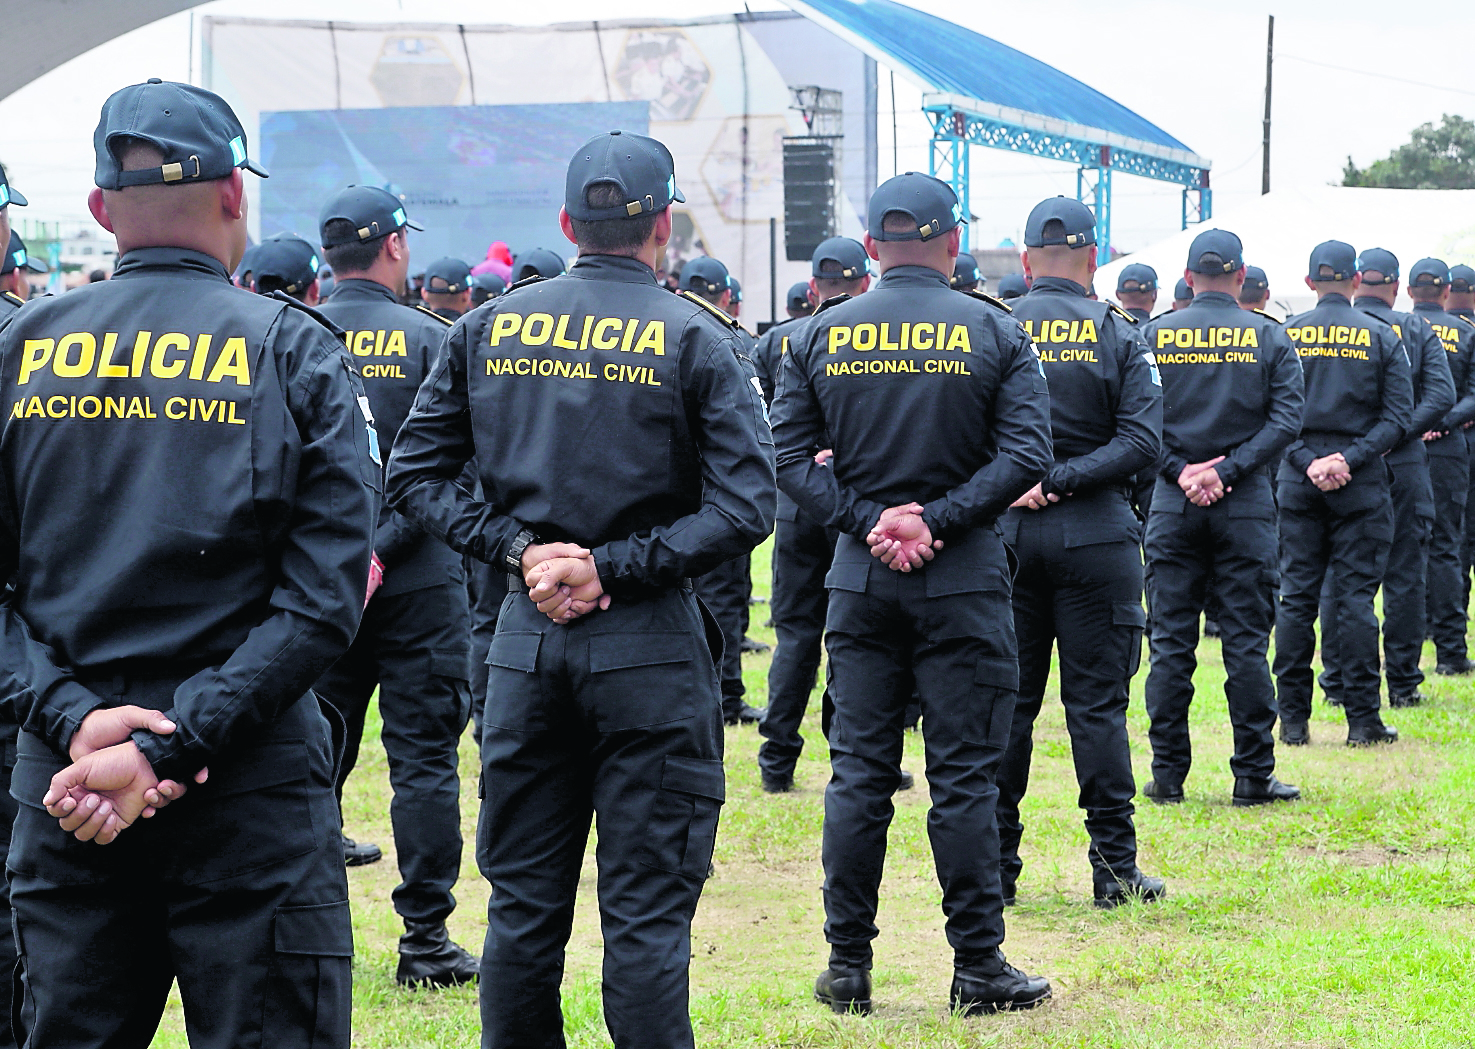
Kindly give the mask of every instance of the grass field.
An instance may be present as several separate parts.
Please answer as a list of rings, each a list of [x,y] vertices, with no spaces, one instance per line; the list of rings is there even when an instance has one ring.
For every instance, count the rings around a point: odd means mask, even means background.
[[[1025,803],[1024,871],[1004,948],[1012,962],[1053,980],[1055,1001],[1029,1014],[962,1020],[945,1009],[951,963],[927,841],[921,738],[909,735],[905,765],[918,775],[918,789],[898,795],[876,943],[876,1014],[866,1019],[833,1016],[810,1000],[812,980],[825,963],[819,841],[828,764],[814,703],[794,795],[767,796],[759,788],[754,727],[727,729],[728,791],[715,862],[693,929],[692,991],[698,1046],[718,1047],[1266,1047],[1467,1047],[1475,1044],[1467,994],[1475,968],[1475,740],[1471,734],[1475,681],[1430,677],[1423,708],[1386,714],[1403,736],[1393,748],[1349,751],[1340,711],[1318,704],[1312,721],[1313,747],[1280,752],[1279,776],[1304,790],[1300,804],[1243,810],[1230,807],[1229,740],[1217,641],[1202,643],[1193,723],[1196,763],[1182,806],[1161,808],[1139,799],[1141,866],[1169,881],[1169,899],[1101,914],[1090,905],[1090,874],[1065,730],[1058,703],[1049,702],[1037,728],[1032,790]],[[388,899],[395,882],[383,748],[368,738],[345,800],[348,833],[383,846],[386,861],[348,872],[355,910],[355,1047],[466,1048],[479,1044],[475,989],[406,993],[393,984],[399,926]],[[589,859],[564,983],[566,1028],[573,1047],[608,1046],[599,1005],[600,943]],[[488,892],[472,856],[477,762],[469,734],[462,747],[464,833],[467,843],[452,934],[479,951]],[[1139,785],[1148,778],[1147,722],[1140,698],[1145,671],[1134,680],[1131,727]],[[747,656],[744,676],[756,706],[766,695],[767,656]],[[185,1045],[176,999],[155,1046]],[[767,546],[754,555],[755,593],[768,594]],[[751,635],[772,642],[765,605],[757,605]]]

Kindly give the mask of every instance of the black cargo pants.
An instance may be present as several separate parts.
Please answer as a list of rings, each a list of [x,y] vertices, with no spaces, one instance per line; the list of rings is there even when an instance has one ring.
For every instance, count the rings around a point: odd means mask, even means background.
[[[376,687],[393,796],[390,811],[401,881],[391,895],[395,909],[407,923],[443,923],[456,906],[452,888],[459,875],[461,855],[458,748],[470,714],[467,594],[463,582],[456,581],[400,594],[376,594],[366,608],[360,629],[349,651],[321,678],[315,689],[343,715],[347,729],[346,749],[338,771],[338,795],[356,762],[368,705]]]
[[[1002,943],[1004,936],[995,779],[1013,714],[1019,671],[1004,545],[996,530],[978,530],[949,542],[931,563],[912,573],[894,572],[872,558],[866,544],[842,534],[827,582],[830,591],[826,639],[834,713],[830,729],[832,776],[826,792],[823,840],[825,932],[834,966],[870,969],[881,876],[903,744],[903,718],[915,690],[921,701],[927,776],[932,798],[927,827],[943,897],[947,939],[961,963]]]
[[[1463,602],[1463,553],[1470,474],[1464,433],[1455,433],[1428,445],[1430,475],[1435,512],[1428,556],[1427,589],[1427,627],[1435,642],[1439,662],[1459,665],[1467,656],[1465,608]]]
[[[488,683],[486,658],[494,635],[500,608],[507,594],[506,573],[503,568],[493,566],[468,555],[464,558],[470,619],[470,716],[475,738],[479,743],[482,734],[483,712]]]
[[[741,647],[749,621],[748,599],[751,593],[750,555],[746,554],[724,563],[694,580],[695,593],[705,603],[721,629],[724,645],[724,653],[720,670],[720,685],[724,714],[730,717],[737,716],[744,701],[745,687],[742,674]]]
[[[1189,503],[1179,486],[1160,481],[1146,535],[1151,620],[1149,673],[1145,687],[1154,780],[1170,788],[1182,786],[1192,766],[1189,721],[1200,621],[1211,589],[1218,596],[1225,689],[1235,745],[1229,764],[1236,777],[1267,778],[1275,769],[1273,733],[1277,707],[1266,656],[1274,619],[1273,598],[1277,575],[1276,509],[1267,477],[1259,473],[1245,477],[1222,500],[1207,508]]]
[[[481,972],[483,1049],[563,1045],[560,986],[581,867],[593,818],[597,831],[598,890],[605,950],[603,988],[605,1018],[616,1049],[689,1049],[694,1041],[687,1008],[690,925],[710,864],[724,791],[722,720],[714,659],[720,638],[688,588],[645,598],[617,597],[609,609],[556,627],[521,592],[507,595],[491,650],[482,755],[482,805],[477,837],[477,863],[492,887]]]
[[[1020,684],[1007,747],[999,771],[998,823],[1004,882],[1015,883],[1023,867],[1018,848],[1023,831],[1019,808],[1028,786],[1033,745],[1032,734],[1045,694],[1053,649],[1058,648],[1061,695],[1090,846],[1089,858],[1098,881],[1124,877],[1136,868],[1137,844],[1133,821],[1135,788],[1126,722],[1129,680],[1139,664],[1145,615],[1142,604],[1143,566],[1137,529],[1125,527],[1119,541],[1082,543],[1070,533],[1074,517],[1094,513],[1096,506],[1067,506],[1061,503],[1042,511],[1012,511],[1004,527],[1018,560],[1012,598],[1020,667]],[[1101,493],[1097,499],[1127,500],[1123,494]]]
[[[1307,722],[1312,708],[1313,676],[1311,665],[1316,648],[1315,628],[1325,577],[1333,575],[1338,613],[1336,656],[1341,672],[1341,696],[1349,726],[1380,724],[1379,626],[1374,601],[1384,575],[1393,538],[1393,517],[1388,470],[1380,458],[1357,471],[1347,486],[1332,492],[1322,492],[1287,463],[1280,477],[1281,605],[1277,623],[1275,667],[1280,715],[1287,722]]]
[[[148,1046],[161,1019],[172,982],[179,982],[189,1043],[197,1049],[269,1046],[273,1049],[348,1049],[350,1039],[352,929],[332,773],[333,757],[328,725],[311,693],[259,733],[211,761],[209,779],[149,820],[138,822],[108,846],[77,842],[39,804],[53,775],[68,764],[36,737],[22,734],[11,789],[20,804],[8,864],[17,941],[24,971],[23,1000],[14,1003],[32,1046],[110,1049]],[[132,683],[108,700],[167,709],[177,680],[157,689]]]

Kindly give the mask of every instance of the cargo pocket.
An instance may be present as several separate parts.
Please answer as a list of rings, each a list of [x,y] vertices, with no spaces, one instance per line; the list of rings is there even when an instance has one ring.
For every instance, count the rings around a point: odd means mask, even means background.
[[[1114,602],[1112,610],[1112,621],[1115,628],[1125,633],[1126,651],[1126,677],[1128,682],[1140,669],[1142,649],[1142,636],[1146,626],[1146,611],[1139,602]]]
[[[492,727],[526,733],[544,727],[545,718],[541,702],[541,689],[536,674],[542,637],[541,632],[527,631],[497,632],[492,641],[485,661],[488,667],[487,694],[484,698],[483,732]]]
[[[992,748],[1001,749],[1008,743],[1018,686],[1019,672],[1017,659],[1002,657],[985,657],[978,660],[975,671],[973,708],[963,724],[963,738],[969,742]]]
[[[324,1049],[348,1045],[350,1037],[352,930],[349,902],[345,900],[337,903],[279,908],[274,917],[274,950],[266,983],[263,1017],[262,1044],[278,1049]]]
[[[688,719],[696,715],[697,667],[693,658],[697,653],[697,639],[692,633],[681,631],[651,631],[592,635],[588,638],[590,675],[584,692],[588,705],[592,707],[597,729],[603,733],[642,728]],[[702,678],[711,685],[711,668],[701,667]]]
[[[705,880],[710,870],[720,809],[725,799],[725,781],[722,762],[718,760],[668,756],[664,761],[660,788],[653,803],[645,831],[643,863],[647,866],[695,880]]]

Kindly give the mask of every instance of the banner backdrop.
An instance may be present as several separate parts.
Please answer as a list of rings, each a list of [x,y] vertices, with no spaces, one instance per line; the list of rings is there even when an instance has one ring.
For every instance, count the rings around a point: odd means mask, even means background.
[[[863,207],[876,178],[875,64],[860,52],[797,14],[778,12],[671,21],[586,22],[540,27],[319,22],[208,17],[203,20],[203,83],[232,103],[253,141],[270,147],[262,162],[282,168],[283,184],[261,183],[257,233],[314,233],[317,209],[337,179],[393,184],[430,229],[411,244],[420,264],[451,248],[474,264],[492,240],[506,240],[514,252],[541,245],[571,255],[573,246],[553,238],[567,157],[589,132],[619,126],[646,131],[671,147],[687,205],[676,207],[670,269],[697,253],[720,257],[743,284],[747,325],[769,318],[769,218],[777,218],[779,317],[784,288],[808,275],[807,265],[784,261],[782,138],[808,133],[790,87],[815,86],[843,93],[843,234],[861,236]]]

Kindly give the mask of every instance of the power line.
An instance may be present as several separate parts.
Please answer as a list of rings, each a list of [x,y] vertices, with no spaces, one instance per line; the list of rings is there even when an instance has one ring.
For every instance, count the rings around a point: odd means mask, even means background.
[[[1409,85],[1460,94],[1475,96],[1475,90],[1464,89],[1414,80],[1372,71],[1343,66],[1310,59],[1291,54],[1281,53],[1280,57],[1315,66],[1403,83]]]

